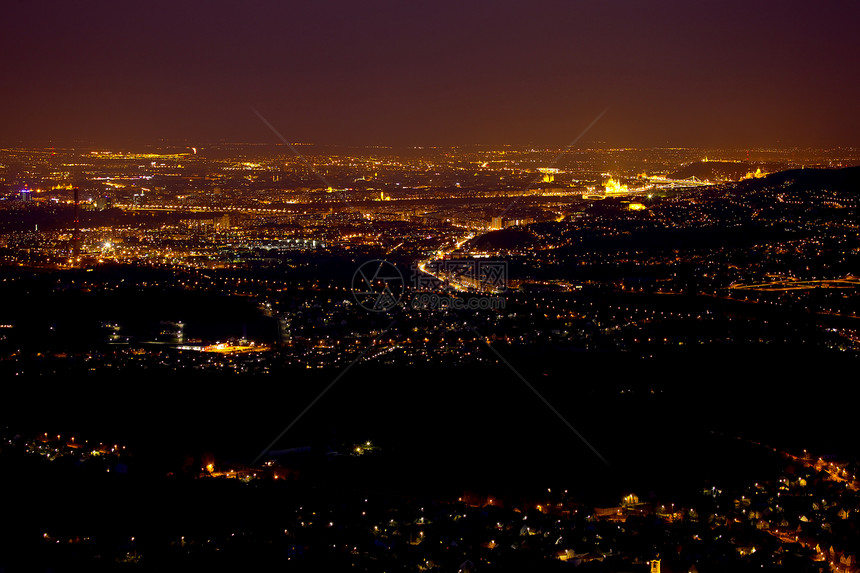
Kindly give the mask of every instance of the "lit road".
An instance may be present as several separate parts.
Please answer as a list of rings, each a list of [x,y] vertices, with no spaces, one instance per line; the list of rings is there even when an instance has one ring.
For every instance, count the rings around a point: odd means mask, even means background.
[[[788,279],[778,280],[764,283],[752,284],[732,284],[728,288],[734,290],[759,290],[771,292],[775,292],[797,290],[805,290],[819,288],[827,288],[850,289],[860,287],[860,279],[853,277],[848,277],[840,279],[830,279],[810,280]]]
[[[428,259],[417,263],[417,268],[424,273],[432,276],[438,280],[443,282],[447,282],[457,291],[467,291],[470,287],[474,287],[474,285],[466,282],[460,281],[455,277],[449,277],[441,273],[429,269],[427,265],[431,264],[434,261],[446,258],[459,249],[469,240],[475,236],[475,232],[470,232],[456,242],[452,248],[446,250],[442,249],[436,252]]]

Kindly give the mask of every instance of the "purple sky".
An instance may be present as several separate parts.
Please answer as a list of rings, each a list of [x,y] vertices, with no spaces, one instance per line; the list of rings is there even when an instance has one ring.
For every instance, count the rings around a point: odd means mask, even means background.
[[[254,106],[291,141],[345,144],[435,145],[489,143],[565,145],[608,105],[609,111],[583,140],[582,145],[799,146],[860,145],[860,2],[760,1],[556,1],[457,0],[452,2],[304,0],[232,1],[220,0],[2,0],[0,8],[0,143],[88,140],[105,146],[187,140],[190,145],[219,141],[277,141],[250,109]]]

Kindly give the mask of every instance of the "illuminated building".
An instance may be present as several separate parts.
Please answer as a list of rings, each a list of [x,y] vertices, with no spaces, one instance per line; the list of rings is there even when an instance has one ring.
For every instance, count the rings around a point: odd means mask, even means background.
[[[606,183],[604,187],[604,193],[607,195],[620,194],[624,194],[629,192],[627,185],[620,182],[612,178],[610,178]]]
[[[604,199],[608,197],[618,196],[630,193],[634,191],[629,189],[627,185],[610,177],[604,185],[604,189],[596,193],[594,187],[588,187],[587,192],[582,195],[583,199]]]
[[[768,175],[767,171],[762,173],[761,168],[757,168],[755,172],[748,172],[740,179],[742,180],[755,179],[759,179],[764,177]]]
[[[508,226],[521,226],[530,224],[535,222],[533,218],[519,218],[508,221]]]
[[[237,225],[236,216],[231,214],[224,214],[219,217],[213,218],[213,225],[215,229],[222,230],[226,230],[236,226]]]
[[[107,210],[113,208],[113,199],[108,195],[99,195],[95,200],[95,208],[98,210]]]

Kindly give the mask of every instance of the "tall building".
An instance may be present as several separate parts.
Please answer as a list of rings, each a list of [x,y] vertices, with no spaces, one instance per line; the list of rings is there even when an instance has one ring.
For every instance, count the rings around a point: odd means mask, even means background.
[[[237,216],[234,214],[226,213],[212,219],[212,223],[216,230],[227,230],[238,225]]]
[[[113,201],[111,196],[104,194],[97,197],[95,201],[95,205],[96,209],[101,210],[107,210],[113,208]]]

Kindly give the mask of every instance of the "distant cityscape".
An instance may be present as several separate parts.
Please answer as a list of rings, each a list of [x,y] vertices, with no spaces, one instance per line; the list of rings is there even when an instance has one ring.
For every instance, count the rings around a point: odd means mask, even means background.
[[[147,328],[91,314],[91,345],[101,352],[85,360],[110,369],[129,362],[264,371],[276,365],[335,366],[350,361],[354,346],[376,342],[387,350],[381,361],[399,364],[482,360],[467,348],[489,337],[510,345],[550,343],[582,350],[599,348],[644,354],[673,347],[719,343],[799,343],[850,353],[858,350],[857,192],[856,150],[727,151],[683,149],[536,150],[412,149],[400,155],[379,148],[298,157],[279,148],[235,147],[142,153],[44,149],[3,151],[0,259],[5,269],[2,288],[12,297],[39,288],[56,293],[75,291],[88,295],[172,292],[240,297],[259,308],[258,319],[272,323],[261,336],[200,331],[179,313],[165,313]],[[363,262],[376,259],[390,261],[413,287],[398,304],[399,322],[387,329],[385,317],[366,312],[353,295],[353,275]],[[418,291],[452,292],[464,299],[491,293],[503,299],[504,311],[473,313],[471,326],[457,325],[407,303]],[[478,261],[504,262],[504,281],[490,284],[475,275]],[[5,364],[35,360],[29,367],[47,367],[52,352],[12,352]],[[63,335],[61,323],[36,336],[34,351]],[[23,329],[10,314],[1,334],[10,346]],[[804,320],[774,324],[774,312],[802,313]],[[73,364],[77,355],[62,348],[63,360]]]

